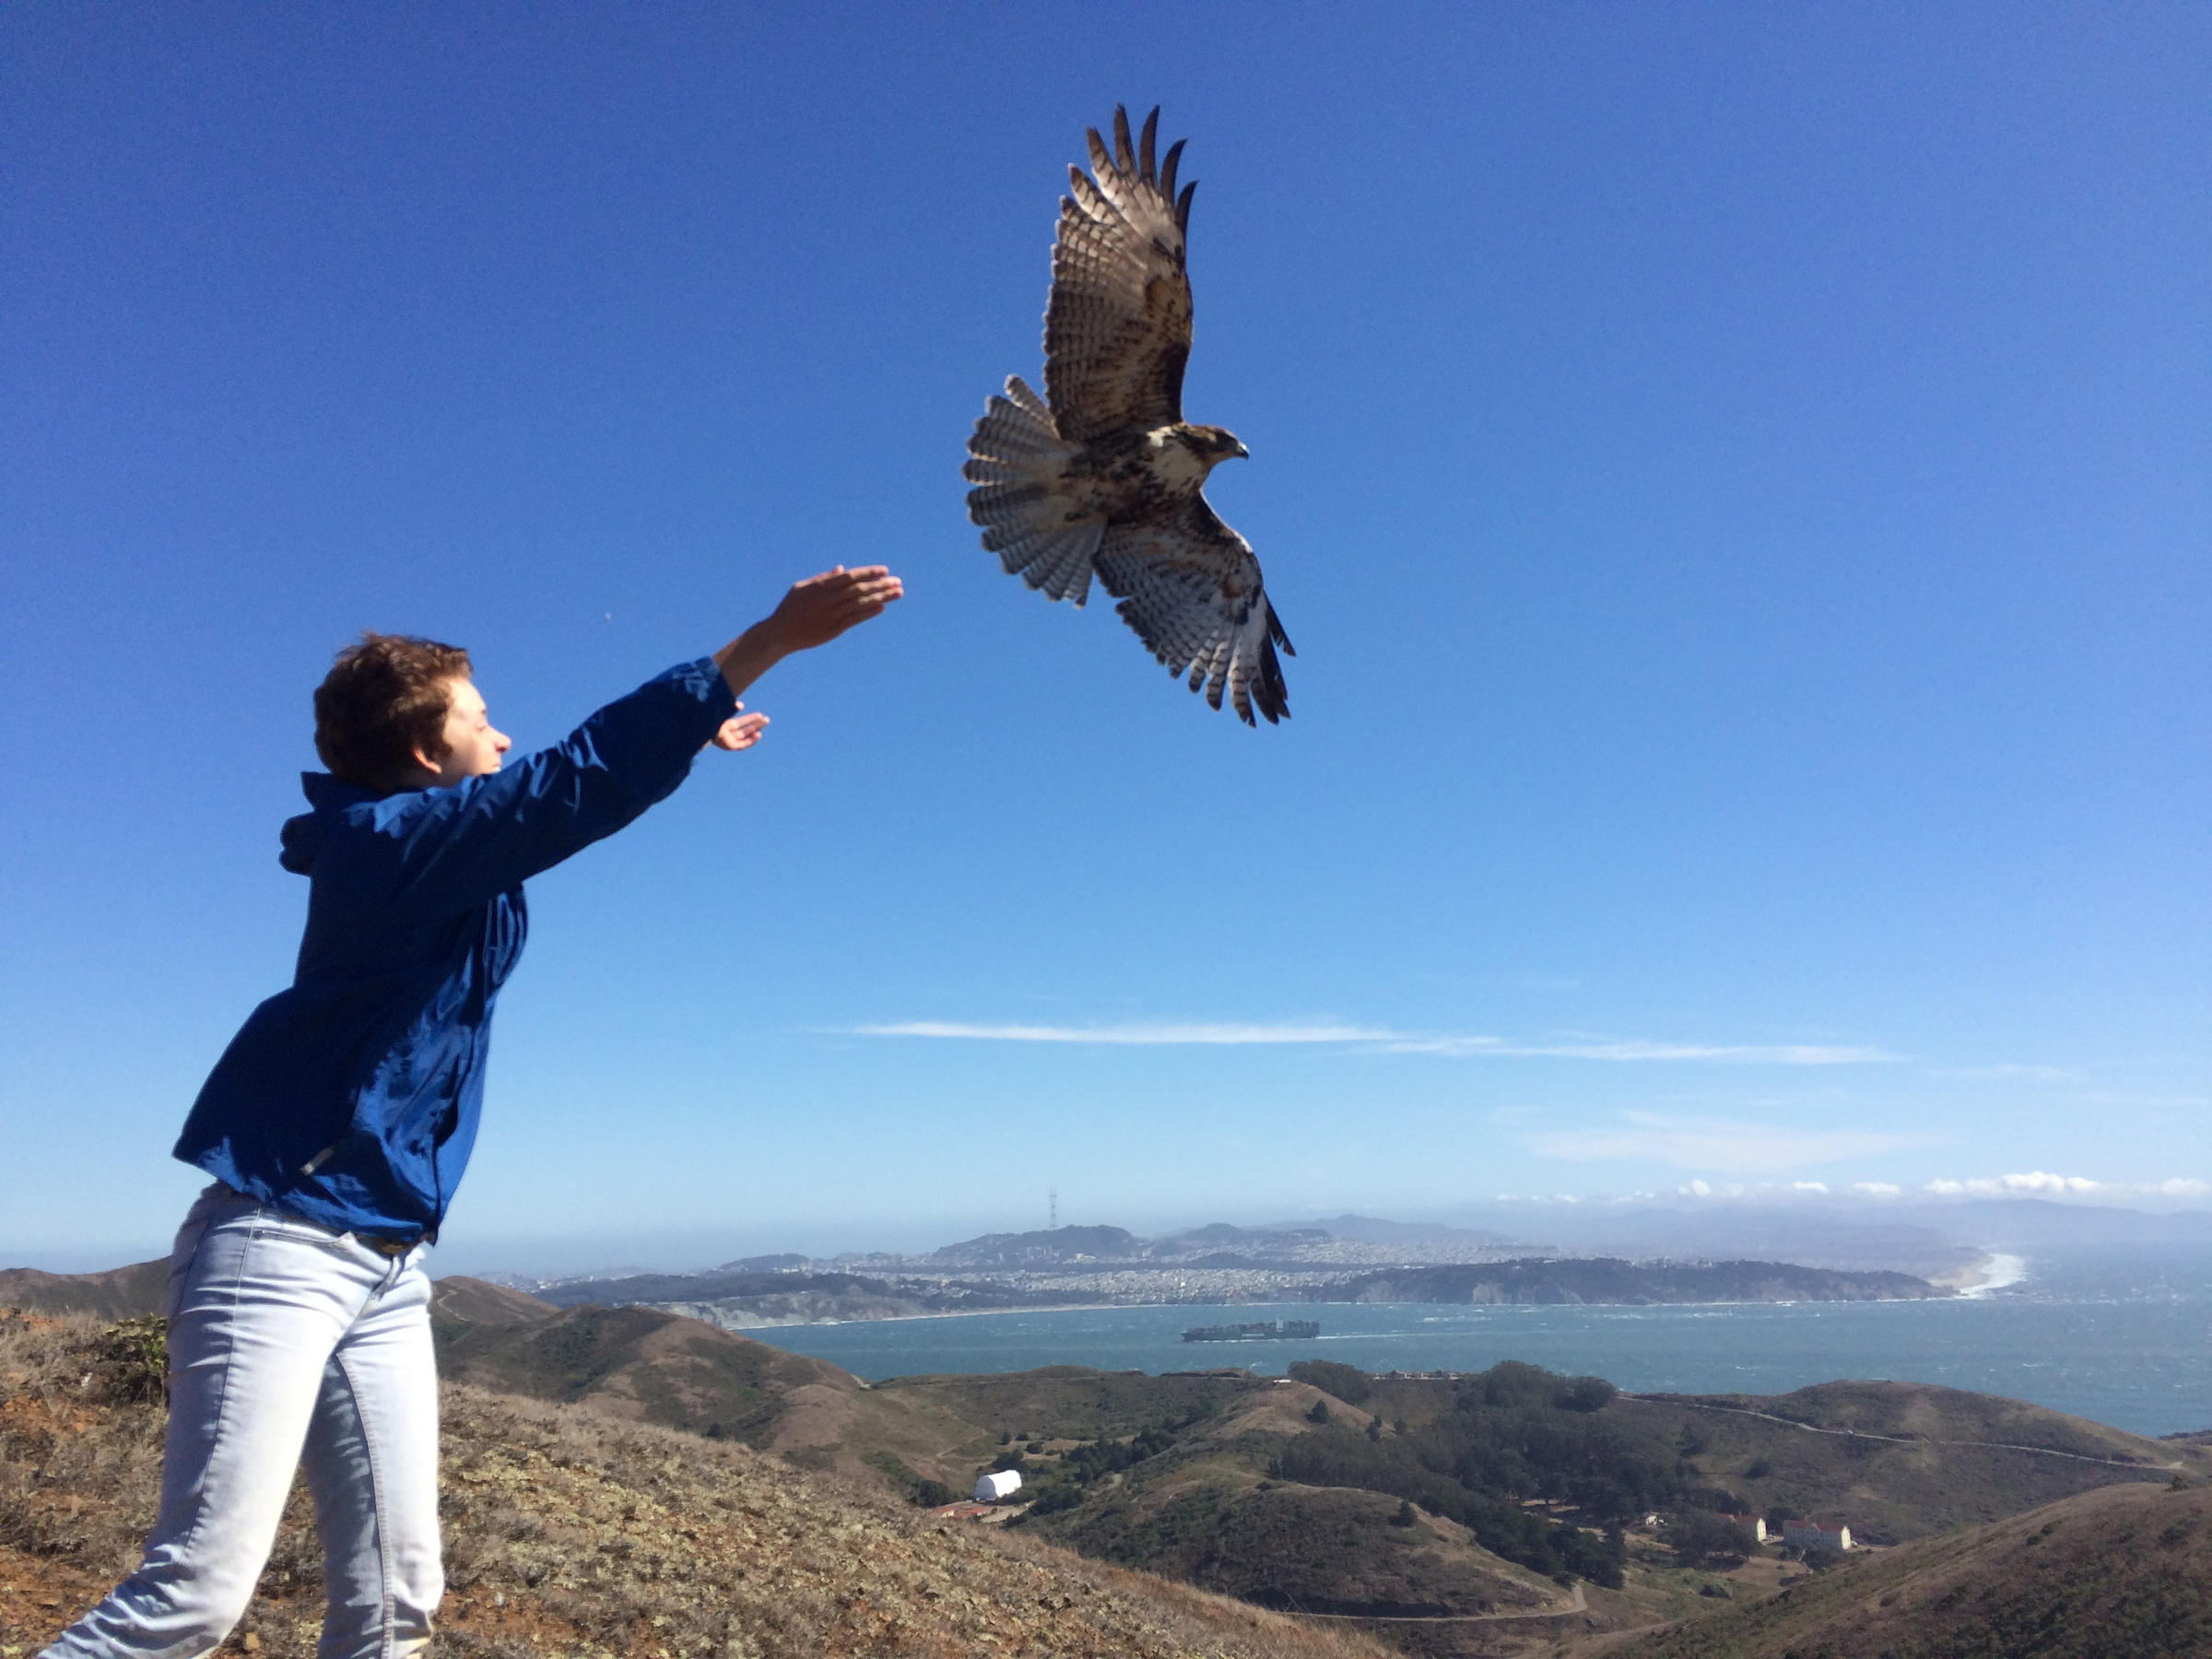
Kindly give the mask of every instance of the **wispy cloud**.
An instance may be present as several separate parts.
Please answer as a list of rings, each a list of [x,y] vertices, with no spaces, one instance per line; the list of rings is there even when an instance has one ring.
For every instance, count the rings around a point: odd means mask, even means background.
[[[1672,1188],[1672,1196],[1727,1203],[1744,1201],[1765,1204],[1792,1199],[1892,1203],[1924,1201],[1928,1197],[2068,1197],[2111,1204],[2144,1204],[2153,1207],[2192,1207],[2212,1196],[2212,1181],[2179,1176],[2148,1182],[2107,1182],[2091,1178],[2034,1171],[1989,1177],[1941,1178],[1914,1186],[1890,1182],[1861,1181],[1844,1187],[1816,1181],[1769,1179],[1710,1181],[1694,1177]],[[1658,1199],[1663,1194],[1648,1191],[1611,1194],[1496,1194],[1500,1203],[1640,1204]],[[1699,1149],[1694,1135],[1677,1141],[1683,1149]],[[1740,1128],[1744,1125],[1673,1125],[1691,1129]],[[1605,1144],[1594,1137],[1575,1137],[1581,1147]],[[1641,1155],[1653,1149],[1647,1142],[1629,1148]],[[1776,1141],[1775,1150],[1788,1151],[1788,1143]]]
[[[859,1035],[1024,1042],[1133,1045],[1136,1046],[1371,1043],[1387,1041],[1393,1032],[1347,1025],[1321,1024],[1134,1024],[1082,1027],[915,1021],[856,1027]]]
[[[1900,1057],[1878,1048],[1813,1045],[1716,1044],[1580,1038],[1552,1041],[1528,1041],[1485,1035],[1433,1035],[1341,1023],[1137,1023],[1091,1026],[931,1021],[909,1021],[859,1026],[853,1030],[862,1036],[1046,1043],[1152,1046],[1359,1044],[1388,1053],[1457,1058],[1552,1058],[1621,1063],[1710,1063],[1819,1066],[1887,1063]]]
[[[1893,1150],[1913,1144],[1913,1137],[1852,1129],[1803,1128],[1757,1121],[1669,1117],[1644,1112],[1622,1112],[1618,1127],[1593,1130],[1556,1130],[1524,1137],[1525,1146],[1542,1155],[1576,1161],[1655,1161],[1680,1169],[1742,1174],[1765,1174]]]
[[[1935,1075],[1962,1079],[2006,1082],[2063,1084],[2087,1082],[2088,1074],[2078,1069],[2041,1064],[2016,1063],[1997,1063],[1989,1065],[1939,1068]]]
[[[1518,1041],[1488,1036],[1432,1038],[1406,1036],[1393,1038],[1387,1045],[1393,1052],[1462,1057],[1550,1057],[1617,1062],[1696,1062],[1819,1066],[1892,1063],[1902,1057],[1879,1048],[1852,1046],[1689,1043],[1644,1041],[1581,1040],[1546,1042]]]
[[[1844,1193],[1865,1200],[1893,1201],[1929,1197],[2006,1197],[2097,1198],[2109,1203],[2152,1200],[2190,1201],[2212,1196],[2212,1182],[2191,1177],[2171,1177],[2150,1182],[2119,1182],[2041,1171],[1983,1177],[1936,1178],[1912,1188],[1892,1182],[1865,1181],[1851,1183],[1847,1189],[1832,1189],[1825,1182],[1807,1181],[1730,1183],[1718,1187],[1696,1179],[1676,1189],[1681,1196],[1767,1199],[1791,1194],[1824,1196]]]

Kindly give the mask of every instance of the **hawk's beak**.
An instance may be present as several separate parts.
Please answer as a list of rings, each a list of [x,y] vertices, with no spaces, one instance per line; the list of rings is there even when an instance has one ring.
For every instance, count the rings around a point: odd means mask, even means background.
[[[1235,458],[1250,458],[1250,452],[1243,442],[1238,441],[1232,453]]]

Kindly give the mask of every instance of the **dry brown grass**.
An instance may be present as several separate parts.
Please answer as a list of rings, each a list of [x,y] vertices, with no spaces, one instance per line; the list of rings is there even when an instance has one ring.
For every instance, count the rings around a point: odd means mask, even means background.
[[[981,1653],[1082,1659],[1378,1659],[1391,1651],[1355,1634],[1301,1625],[1220,1597],[1069,1556],[1040,1542],[906,1509],[741,1447],[567,1408],[450,1387],[445,1394],[444,1493],[449,1583],[440,1642],[444,1651],[513,1659],[554,1654],[732,1659],[962,1659]],[[156,1500],[163,1411],[159,1403],[122,1399],[98,1371],[100,1329],[92,1320],[0,1318],[0,1648],[32,1653],[131,1565]],[[260,1594],[233,1643],[275,1659],[307,1659],[319,1624],[319,1557],[304,1502],[297,1496]]]

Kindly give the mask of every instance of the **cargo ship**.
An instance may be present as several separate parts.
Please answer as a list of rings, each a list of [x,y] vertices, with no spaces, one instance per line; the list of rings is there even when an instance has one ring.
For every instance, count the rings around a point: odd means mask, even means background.
[[[1319,1335],[1320,1327],[1317,1322],[1291,1320],[1193,1327],[1183,1330],[1182,1338],[1184,1342],[1311,1339]]]

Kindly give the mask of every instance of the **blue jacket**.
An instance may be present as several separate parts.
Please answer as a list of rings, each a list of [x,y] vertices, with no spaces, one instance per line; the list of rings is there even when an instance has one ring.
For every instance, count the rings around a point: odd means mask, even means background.
[[[312,810],[283,826],[281,865],[311,878],[308,915],[293,985],[258,1006],[218,1061],[190,1112],[173,1155],[244,1192],[332,1230],[406,1240],[435,1237],[469,1157],[478,1123],[492,1007],[527,935],[523,881],[628,824],[683,782],[697,753],[735,709],[735,699],[711,658],[676,667],[594,713],[563,742],[453,787],[380,794],[315,772],[302,778]]]

